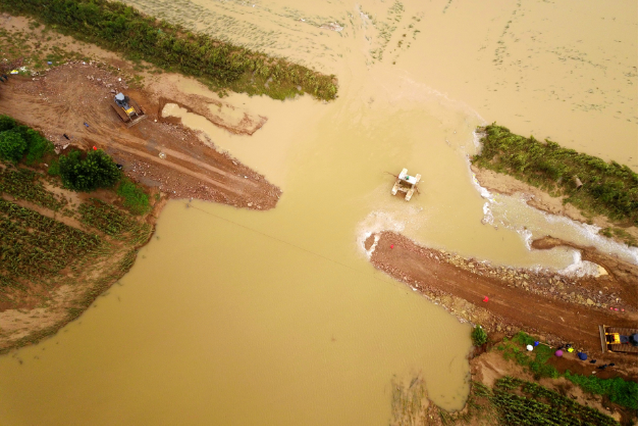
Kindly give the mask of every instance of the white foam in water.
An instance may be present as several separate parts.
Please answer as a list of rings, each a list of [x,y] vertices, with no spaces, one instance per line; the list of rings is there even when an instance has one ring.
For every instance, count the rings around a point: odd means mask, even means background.
[[[618,255],[621,259],[638,265],[638,248],[625,245],[603,236],[598,233],[601,228],[597,226],[576,222],[566,217],[553,215],[547,213],[543,213],[547,221],[551,224],[557,224],[571,226],[579,236],[586,240],[582,245],[593,245],[601,251],[607,253]]]
[[[358,224],[357,241],[358,248],[370,259],[379,239],[378,235],[374,236],[374,243],[367,252],[364,247],[364,242],[373,234],[379,234],[380,232],[385,231],[402,232],[405,228],[405,224],[397,219],[391,214],[387,212],[375,211],[368,214],[364,220]]]
[[[499,194],[494,195],[485,188],[481,186],[474,173],[470,171],[473,184],[481,196],[487,200],[483,206],[483,223],[496,226],[495,222],[496,208],[500,213],[500,224],[506,228],[514,230],[521,235],[526,246],[531,251],[531,241],[536,237],[550,235],[584,246],[594,246],[602,252],[615,255],[628,262],[638,265],[638,247],[630,247],[598,234],[600,228],[595,225],[584,224],[570,219],[564,216],[553,215],[534,208],[526,204],[527,196],[510,196]],[[573,263],[558,272],[562,273],[590,275],[599,275],[603,272],[598,265],[593,263],[574,259]],[[470,165],[469,157],[466,162]],[[541,222],[535,219],[543,219]]]
[[[476,131],[474,131],[473,134],[473,143],[477,150],[481,148],[480,140],[481,138],[480,134]]]
[[[577,250],[572,253],[573,255],[574,262],[570,265],[563,269],[558,272],[563,275],[580,277],[589,276],[597,276],[601,275],[601,268],[598,264],[588,261],[583,261],[581,257],[581,253]]]
[[[530,230],[523,228],[521,228],[516,231],[522,237],[525,244],[528,250],[531,250],[531,244],[533,240],[533,234]]]
[[[470,171],[470,160],[468,156],[466,158],[468,169],[471,173],[472,181],[474,186],[481,196],[487,200],[483,206],[483,210],[484,216],[482,222],[486,224],[494,225],[494,217],[491,208],[491,204],[496,202],[495,198],[486,188],[482,187],[476,177],[475,173]],[[478,143],[479,140],[476,132],[474,132],[474,144]]]

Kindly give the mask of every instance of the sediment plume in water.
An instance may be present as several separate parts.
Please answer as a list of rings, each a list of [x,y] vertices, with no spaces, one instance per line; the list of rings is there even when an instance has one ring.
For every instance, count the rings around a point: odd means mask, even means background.
[[[418,374],[404,380],[400,380],[395,377],[392,381],[392,409],[390,425],[395,426],[420,425],[429,424],[429,420],[434,418],[437,414],[438,410],[429,400],[425,382],[421,375]]]

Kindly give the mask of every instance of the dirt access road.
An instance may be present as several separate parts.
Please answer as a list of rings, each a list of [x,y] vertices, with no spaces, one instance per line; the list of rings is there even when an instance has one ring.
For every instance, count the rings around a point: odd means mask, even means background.
[[[608,274],[597,278],[575,278],[561,277],[556,274],[491,266],[471,259],[464,259],[449,253],[420,246],[408,238],[393,232],[383,232],[369,237],[365,243],[365,249],[372,251],[370,260],[374,266],[445,306],[457,316],[482,325],[490,331],[512,331],[522,329],[547,341],[558,343],[569,343],[597,358],[602,358],[600,344],[598,325],[605,325],[637,328],[637,266],[629,265],[582,247],[583,258],[597,261],[607,270]],[[634,366],[637,362],[637,356],[608,354],[606,358]],[[540,248],[548,248],[564,243],[558,240],[547,239],[534,244]],[[489,298],[488,302],[483,302],[485,296]],[[451,298],[461,301],[456,304]]]
[[[231,122],[210,112],[210,105],[219,106],[220,102],[206,99],[200,96],[181,93],[171,84],[156,83],[152,88],[130,90],[123,79],[103,66],[92,63],[76,62],[56,67],[38,76],[11,76],[0,92],[0,114],[6,114],[42,132],[63,152],[73,146],[81,147],[86,150],[96,148],[103,149],[122,165],[126,175],[150,187],[155,187],[172,198],[194,198],[254,209],[274,208],[282,191],[259,174],[226,155],[216,151],[202,141],[196,133],[171,120],[164,120],[159,114],[165,103],[174,102],[193,111],[201,112],[213,123],[235,133],[252,134],[263,125],[267,118],[245,113],[241,121]],[[111,99],[121,90],[140,104],[148,117],[129,129],[111,107]]]

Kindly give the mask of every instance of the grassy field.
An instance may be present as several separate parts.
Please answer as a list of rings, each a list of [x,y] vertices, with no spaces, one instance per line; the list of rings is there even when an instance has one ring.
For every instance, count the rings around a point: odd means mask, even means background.
[[[476,166],[507,174],[546,191],[552,195],[562,197],[565,203],[570,203],[577,207],[587,216],[602,215],[624,226],[638,225],[638,175],[626,166],[613,162],[607,163],[601,159],[565,148],[552,141],[539,142],[532,137],[526,138],[512,133],[506,128],[493,124],[478,130],[483,133],[481,153],[473,157],[472,162]],[[613,229],[606,233],[614,235]]]

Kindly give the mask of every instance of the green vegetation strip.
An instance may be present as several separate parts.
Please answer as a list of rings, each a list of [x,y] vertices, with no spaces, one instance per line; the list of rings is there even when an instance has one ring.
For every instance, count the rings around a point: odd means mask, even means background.
[[[564,202],[571,203],[589,215],[602,214],[613,220],[631,223],[638,226],[638,175],[626,166],[613,162],[607,163],[598,158],[564,148],[551,141],[539,142],[532,137],[527,138],[513,134],[506,128],[493,124],[483,129],[482,152],[471,159],[474,165],[510,175],[522,181],[545,190],[553,195],[565,197]],[[584,185],[578,189],[576,183],[577,177]]]
[[[127,178],[123,178],[120,183],[116,193],[124,199],[123,205],[133,214],[140,215],[147,213],[150,209],[149,198],[144,189]]]
[[[265,54],[213,39],[204,34],[196,34],[182,27],[143,14],[137,10],[122,3],[103,0],[0,0],[0,9],[9,13],[27,15],[37,18],[52,26],[57,30],[108,49],[121,52],[134,59],[142,59],[167,70],[178,71],[191,76],[202,78],[221,90],[228,89],[253,95],[265,94],[276,99],[283,99],[307,92],[318,99],[331,100],[336,97],[337,89],[333,75],[327,76],[283,59],[270,57]]]
[[[585,376],[571,373],[568,371],[563,375],[570,381],[580,386],[584,391],[595,394],[604,395],[608,397],[613,402],[623,406],[637,411],[638,407],[638,385],[636,382],[626,381],[619,377],[608,379],[602,379],[595,376]]]
[[[513,360],[518,364],[529,368],[534,375],[536,379],[543,377],[559,378],[560,374],[553,366],[547,363],[554,353],[554,349],[543,344],[536,345],[531,353],[525,350],[526,345],[534,345],[534,338],[521,331],[509,339],[505,337],[502,343],[496,345],[496,349],[502,351],[504,358],[509,360]]]

